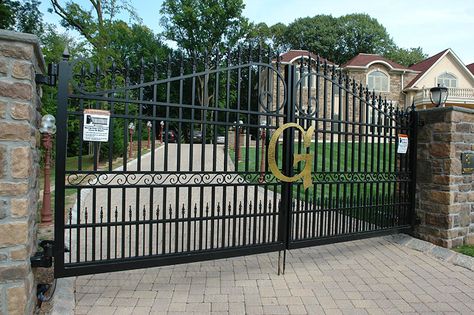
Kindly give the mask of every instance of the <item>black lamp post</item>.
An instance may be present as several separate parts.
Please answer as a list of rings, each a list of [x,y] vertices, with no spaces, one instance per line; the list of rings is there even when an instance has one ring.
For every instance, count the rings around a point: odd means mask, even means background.
[[[430,89],[430,98],[432,103],[437,107],[439,107],[445,104],[448,96],[448,88],[443,86],[439,86],[441,85],[439,83],[438,86]]]

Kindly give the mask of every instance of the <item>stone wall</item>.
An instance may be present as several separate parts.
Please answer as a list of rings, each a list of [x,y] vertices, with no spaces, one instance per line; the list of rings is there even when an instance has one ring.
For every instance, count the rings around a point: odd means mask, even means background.
[[[39,191],[38,184],[39,158],[39,135],[38,131],[40,99],[39,90],[35,83],[35,74],[44,70],[44,63],[40,50],[37,38],[31,35],[0,30],[0,314],[29,314],[33,312],[36,292],[33,275],[29,260],[36,249],[36,224],[37,204]]]
[[[419,111],[420,119],[424,125],[418,129],[418,137],[417,190],[416,213],[421,222],[416,231],[417,236],[438,245],[450,248],[464,244],[474,244],[474,174],[462,174],[461,153],[468,152],[474,153],[474,110],[457,107],[447,107]]]

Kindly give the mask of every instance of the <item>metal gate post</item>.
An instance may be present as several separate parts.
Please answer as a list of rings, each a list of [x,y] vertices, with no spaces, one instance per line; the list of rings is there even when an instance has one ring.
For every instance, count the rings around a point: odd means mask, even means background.
[[[64,60],[59,63],[58,70],[58,98],[56,118],[57,124],[56,149],[55,168],[56,172],[55,183],[55,198],[54,231],[54,272],[55,278],[58,278],[64,270],[64,254],[65,250],[64,237],[64,229],[65,221],[64,210],[65,204],[64,200],[65,194],[65,168],[67,153],[67,116],[68,94],[68,87],[71,74],[71,65],[69,64],[67,55],[63,55]]]
[[[281,256],[279,252],[279,261],[278,272],[280,275],[280,269],[284,275],[286,262],[286,251],[288,248],[291,237],[291,230],[292,220],[291,216],[292,202],[292,183],[284,182],[282,185],[282,189],[280,213],[281,218],[279,226],[281,239],[285,245],[282,263],[280,259]],[[293,168],[294,140],[294,133],[290,128],[286,128],[283,133],[282,158],[282,170],[284,175],[291,177],[294,175]],[[292,65],[285,65],[285,82],[288,90],[286,104],[284,111],[284,123],[294,122],[295,118],[294,117],[295,112],[294,109],[294,89],[295,67]]]

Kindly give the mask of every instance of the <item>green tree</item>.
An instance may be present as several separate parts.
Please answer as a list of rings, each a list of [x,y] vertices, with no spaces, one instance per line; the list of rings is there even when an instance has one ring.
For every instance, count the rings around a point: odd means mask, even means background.
[[[105,60],[115,52],[110,47],[112,41],[110,29],[113,22],[117,20],[117,16],[121,13],[127,13],[131,20],[139,22],[140,19],[131,5],[127,0],[118,1],[116,0],[89,0],[90,8],[88,9],[78,3],[71,1],[66,1],[63,5],[57,0],[51,0],[52,7],[49,11],[53,11],[61,17],[61,25],[69,29],[73,29],[81,34],[93,48],[95,57],[99,63],[105,63]]]
[[[152,30],[145,26],[140,24],[134,24],[130,26],[123,21],[114,21],[109,28],[110,43],[109,48],[115,56],[119,64],[126,59],[129,59],[130,64],[139,65],[142,58],[147,61],[153,61],[155,58],[159,60],[165,60],[171,51]]]
[[[5,0],[0,3],[0,28],[18,31],[19,32],[29,33],[41,36],[44,30],[44,26],[42,18],[43,14],[39,10],[40,1],[34,0],[27,0],[22,2],[11,0]]]
[[[281,23],[277,23],[269,27],[271,38],[271,39],[273,43],[273,47],[278,50],[282,51],[288,49],[288,47],[285,42],[284,40],[285,34],[287,27],[285,24]]]
[[[370,53],[384,55],[393,49],[395,45],[392,39],[383,25],[379,23],[376,19],[371,17],[367,14],[351,14],[339,17],[337,23],[338,33],[337,48],[335,57],[333,60],[337,63],[342,63],[350,59],[360,53]]]
[[[160,11],[164,15],[161,19],[161,24],[164,29],[163,36],[167,39],[173,41],[190,56],[206,52],[211,52],[217,48],[223,48],[223,45],[232,46],[247,32],[248,23],[247,19],[242,16],[242,12],[245,6],[242,0],[165,0]]]
[[[41,2],[36,0],[32,0],[28,1],[24,1],[17,11],[17,30],[26,33],[30,33],[39,36],[43,35],[44,28],[43,19],[42,21],[43,14],[39,11],[39,6]]]
[[[384,56],[400,64],[408,67],[421,61],[427,58],[427,54],[424,53],[421,47],[413,48],[407,48],[409,49],[399,47],[395,47],[395,48],[389,51]]]
[[[0,4],[0,28],[5,29],[13,30],[15,26],[16,22],[16,18],[15,18],[17,11],[20,6],[20,2],[19,1],[9,0],[3,0]]]
[[[336,48],[338,47],[340,40],[340,30],[338,26],[338,20],[330,15],[319,15],[312,17],[299,18],[289,24],[284,33],[283,45],[291,48],[292,49],[299,49],[308,50],[331,60],[335,60],[337,56]]]

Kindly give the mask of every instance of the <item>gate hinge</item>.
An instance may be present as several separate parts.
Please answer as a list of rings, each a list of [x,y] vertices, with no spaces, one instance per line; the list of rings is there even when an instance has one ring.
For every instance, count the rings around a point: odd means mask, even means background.
[[[53,255],[53,251],[54,241],[50,240],[44,240],[39,243],[39,246],[44,250],[36,252],[33,257],[30,258],[31,266],[32,268],[39,267],[48,268],[52,266],[53,258],[52,260]]]
[[[57,68],[57,64],[50,63],[48,66],[48,74],[46,75],[39,73],[38,72],[35,76],[35,82],[39,84],[44,84],[50,86],[55,86],[56,84],[58,73]]]

